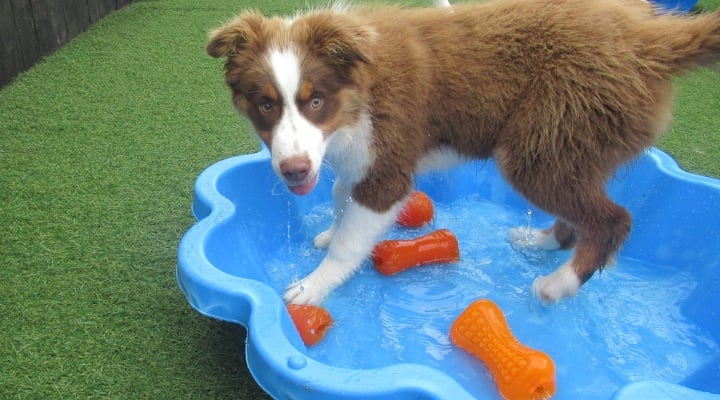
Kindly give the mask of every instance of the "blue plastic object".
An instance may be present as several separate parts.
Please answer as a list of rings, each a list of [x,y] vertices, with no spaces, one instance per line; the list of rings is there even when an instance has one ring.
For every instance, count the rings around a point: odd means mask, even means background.
[[[694,8],[697,3],[697,0],[650,0],[653,4],[657,6],[666,11],[673,12],[685,13],[689,12]]]
[[[660,381],[644,381],[627,385],[619,391],[613,398],[613,400],[632,400],[644,398],[658,400],[680,400],[684,399],[699,400],[720,400],[720,394],[714,394],[698,391],[682,386]]]
[[[519,225],[548,226],[553,219],[526,202],[503,181],[492,161],[470,163],[447,172],[417,177],[416,186],[430,195],[436,206],[436,219],[429,229],[448,228],[457,234],[462,252],[459,265],[422,267],[387,278],[375,272],[369,262],[323,304],[335,318],[335,325],[320,344],[306,349],[280,299],[284,287],[314,269],[324,253],[311,247],[312,237],[327,227],[332,219],[330,204],[332,173],[324,170],[317,188],[308,196],[296,197],[280,184],[271,169],[268,151],[226,159],[209,167],[197,178],[192,209],[198,222],[185,233],[178,250],[178,283],[191,305],[203,315],[244,325],[248,331],[246,346],[248,368],[260,386],[276,399],[498,399],[491,375],[479,361],[449,344],[449,324],[474,298],[490,297],[502,307],[515,336],[526,345],[547,352],[557,364],[557,399],[647,400],[661,398],[691,400],[719,399],[720,386],[720,307],[717,302],[720,284],[720,181],[682,172],[671,158],[654,148],[620,171],[608,186],[609,194],[633,214],[633,230],[614,267],[591,279],[576,297],[550,307],[541,306],[528,290],[534,278],[550,272],[571,253],[515,250],[505,238],[508,228]],[[426,231],[393,229],[388,237],[416,236]]]

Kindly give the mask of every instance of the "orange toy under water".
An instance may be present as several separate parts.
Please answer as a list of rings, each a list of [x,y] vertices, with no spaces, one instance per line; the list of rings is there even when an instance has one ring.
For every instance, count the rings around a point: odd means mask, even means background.
[[[556,392],[555,367],[551,358],[543,352],[529,348],[519,343],[512,333],[500,308],[492,301],[483,299],[473,303],[459,316],[451,326],[450,339],[454,344],[481,359],[487,366],[493,375],[500,394],[505,400],[527,400],[548,399]]]
[[[432,201],[426,194],[420,191],[413,191],[398,215],[397,222],[400,225],[410,227],[420,227],[430,222],[434,215],[434,209]]]
[[[372,260],[377,271],[385,275],[393,275],[415,266],[433,263],[444,263],[457,262],[459,258],[459,248],[457,239],[453,233],[445,228],[414,239],[404,240],[388,240],[378,243],[372,252]]]
[[[323,339],[326,333],[333,325],[333,320],[328,311],[323,308],[318,306],[308,305],[288,304],[287,309],[304,343],[309,346],[315,345]]]

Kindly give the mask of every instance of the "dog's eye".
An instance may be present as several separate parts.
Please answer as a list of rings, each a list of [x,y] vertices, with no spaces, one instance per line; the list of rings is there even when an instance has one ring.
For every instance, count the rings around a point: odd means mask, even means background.
[[[323,98],[319,96],[316,96],[311,99],[309,104],[312,109],[316,110],[321,108],[323,104]]]
[[[261,112],[267,114],[273,111],[273,107],[272,103],[268,102],[264,102],[259,105],[259,108]]]

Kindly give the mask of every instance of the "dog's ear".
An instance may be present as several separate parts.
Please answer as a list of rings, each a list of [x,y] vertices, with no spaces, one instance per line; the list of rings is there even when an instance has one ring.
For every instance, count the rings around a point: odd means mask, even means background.
[[[308,41],[320,55],[327,56],[329,60],[338,65],[347,67],[359,63],[372,63],[373,58],[372,51],[372,45],[377,35],[374,29],[350,16],[332,12],[313,14],[308,17],[304,26],[304,33]]]
[[[232,56],[241,52],[249,43],[258,38],[262,31],[265,18],[260,13],[253,11],[249,11],[241,14],[226,24],[210,33],[210,40],[206,48],[207,53],[211,56],[216,58]]]

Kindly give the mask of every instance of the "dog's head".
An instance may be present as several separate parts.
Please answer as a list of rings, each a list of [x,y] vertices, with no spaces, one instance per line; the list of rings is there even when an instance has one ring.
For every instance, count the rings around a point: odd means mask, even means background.
[[[226,83],[231,88],[234,106],[251,120],[257,133],[271,151],[273,168],[294,194],[308,194],[315,185],[329,137],[340,127],[355,123],[365,109],[366,102],[363,93],[364,67],[372,62],[371,46],[375,33],[356,18],[344,13],[329,10],[316,12],[290,19],[266,18],[256,12],[246,12],[213,32],[207,48],[208,54],[214,57],[226,57]]]

